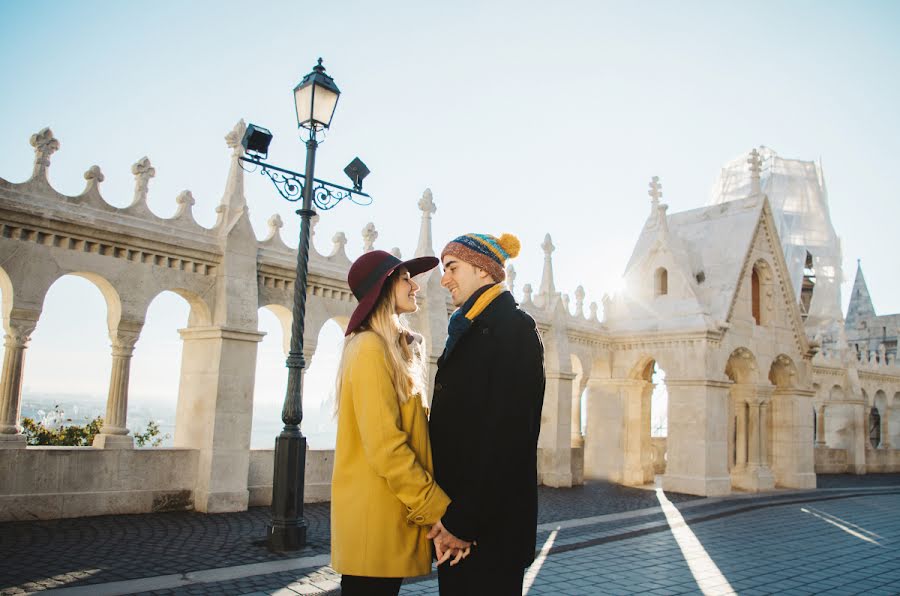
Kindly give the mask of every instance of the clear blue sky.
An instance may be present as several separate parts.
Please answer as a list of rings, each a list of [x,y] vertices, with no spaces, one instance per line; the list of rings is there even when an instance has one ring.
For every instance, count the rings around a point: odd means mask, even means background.
[[[351,257],[360,253],[360,228],[372,220],[380,232],[376,246],[414,251],[419,218],[415,200],[430,186],[439,208],[433,223],[437,245],[463,232],[516,233],[523,243],[517,285],[540,282],[542,235],[553,234],[557,288],[571,294],[580,283],[594,302],[615,285],[649,209],[647,179],[660,175],[671,213],[706,204],[720,165],[759,144],[767,145],[786,158],[823,159],[834,225],[843,242],[847,297],[857,258],[861,258],[878,313],[900,312],[896,231],[900,177],[900,3],[884,2],[426,2],[16,2],[0,0],[0,176],[17,182],[28,178],[33,160],[28,136],[49,125],[61,142],[50,172],[51,182],[64,193],[76,194],[84,187],[83,172],[96,163],[107,176],[101,190],[110,204],[127,205],[133,190],[130,164],[147,154],[158,171],[151,183],[150,207],[162,216],[172,215],[179,191],[193,190],[197,220],[209,227],[224,187],[229,155],[222,138],[240,118],[269,127],[275,134],[270,160],[302,169],[303,145],[295,138],[291,89],[320,55],[343,92],[331,132],[319,152],[317,175],[341,181],[343,165],[359,154],[373,171],[365,185],[376,201],[368,208],[345,205],[323,215],[316,237],[323,252],[335,231],[347,232]],[[53,303],[97,316],[96,328],[78,329],[67,316],[41,321],[25,380],[35,387],[48,380],[30,368],[43,362],[42,350],[68,350],[55,336],[94,334],[103,355],[108,353],[100,294],[66,280],[51,290]],[[260,238],[270,214],[281,212],[289,245],[297,234],[297,219],[261,177],[247,182],[251,217]],[[177,345],[172,328],[183,324],[187,309],[176,298],[154,305],[136,356],[153,349],[153,332]],[[63,385],[83,382],[77,368]]]

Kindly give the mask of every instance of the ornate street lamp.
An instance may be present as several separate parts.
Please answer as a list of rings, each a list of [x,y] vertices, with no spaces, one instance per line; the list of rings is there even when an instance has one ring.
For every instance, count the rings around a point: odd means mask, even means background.
[[[282,197],[291,202],[302,200],[301,207],[296,213],[301,216],[300,233],[294,290],[290,347],[286,365],[288,369],[288,383],[282,413],[284,428],[276,439],[271,519],[267,527],[268,549],[279,552],[297,550],[306,545],[307,523],[303,515],[305,467],[307,442],[300,429],[302,418],[302,371],[306,364],[302,353],[309,253],[310,221],[316,214],[313,207],[323,210],[331,209],[345,198],[359,204],[371,204],[371,197],[362,191],[362,181],[370,171],[358,157],[344,170],[354,183],[352,189],[314,178],[315,155],[318,144],[315,134],[330,126],[340,93],[332,78],[326,74],[320,57],[316,66],[294,89],[298,128],[308,131],[305,175],[264,163],[272,136],[268,130],[252,124],[248,126],[242,142],[247,156],[240,158],[245,162],[261,168],[261,173],[269,177]]]

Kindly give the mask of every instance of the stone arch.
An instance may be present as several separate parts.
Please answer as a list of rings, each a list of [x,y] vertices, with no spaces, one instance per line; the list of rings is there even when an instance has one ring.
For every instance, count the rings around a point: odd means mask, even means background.
[[[12,282],[10,278],[1,265],[0,267],[0,300],[2,303],[0,312],[4,321],[8,320],[13,307],[14,299],[14,290]]]
[[[765,490],[774,488],[774,479],[769,462],[770,457],[768,423],[770,407],[769,396],[761,382],[757,358],[747,347],[739,347],[731,353],[725,367],[725,374],[732,382],[729,393],[728,463],[733,487],[754,491]]]
[[[212,324],[212,318],[210,306],[200,295],[190,290],[176,287],[177,288],[167,288],[160,291],[151,299],[151,303],[160,294],[165,291],[171,291],[185,300],[188,304],[190,308],[187,324],[188,327],[203,326],[207,326]]]
[[[104,430],[110,430],[114,421],[116,429],[125,435],[124,404],[114,412],[123,416],[111,421],[108,410],[104,416],[104,397],[108,401],[112,392],[111,380],[117,345],[114,340],[112,355],[110,351],[110,338],[119,325],[121,317],[121,303],[118,293],[108,280],[93,274],[58,274],[48,287],[33,288],[41,310],[41,318],[33,328],[27,356],[21,371],[21,388],[29,387],[46,394],[79,394],[80,409],[86,416],[102,415],[105,419]],[[35,403],[20,392],[20,407]],[[60,401],[60,407],[71,415],[71,404],[67,401]],[[127,376],[117,385],[127,387]],[[66,358],[57,358],[58,353],[66,353]]]
[[[107,322],[108,328],[111,333],[117,329],[122,318],[122,301],[118,291],[111,282],[104,277],[96,273],[77,271],[60,276],[54,283],[66,275],[70,275],[86,279],[99,289],[106,303],[107,309]]]
[[[877,442],[871,443],[873,447],[885,447],[890,444],[890,435],[889,412],[887,395],[884,390],[879,389],[874,393],[873,400],[873,406],[869,413],[870,417],[870,432],[869,437],[871,442],[873,437],[877,435]]]

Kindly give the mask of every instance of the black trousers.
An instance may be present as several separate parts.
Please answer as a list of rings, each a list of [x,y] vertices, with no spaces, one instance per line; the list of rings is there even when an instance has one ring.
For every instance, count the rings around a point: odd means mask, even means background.
[[[397,596],[400,590],[403,578],[387,578],[343,575],[341,579],[341,592],[342,596]]]
[[[522,596],[525,568],[507,567],[497,567],[481,561],[475,556],[470,556],[451,568],[450,563],[444,563],[438,569],[439,587],[440,596]]]

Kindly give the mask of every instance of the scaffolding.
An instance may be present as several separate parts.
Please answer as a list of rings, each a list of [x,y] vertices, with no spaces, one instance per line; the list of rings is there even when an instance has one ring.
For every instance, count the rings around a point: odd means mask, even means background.
[[[798,300],[808,336],[827,343],[836,340],[839,329],[843,327],[843,317],[841,309],[842,257],[841,245],[830,219],[826,186],[821,163],[783,158],[766,146],[758,149],[761,160],[760,191],[768,197],[783,250],[795,296]],[[747,197],[752,194],[752,182],[747,157],[743,156],[725,164],[712,190],[710,204],[718,204]]]

